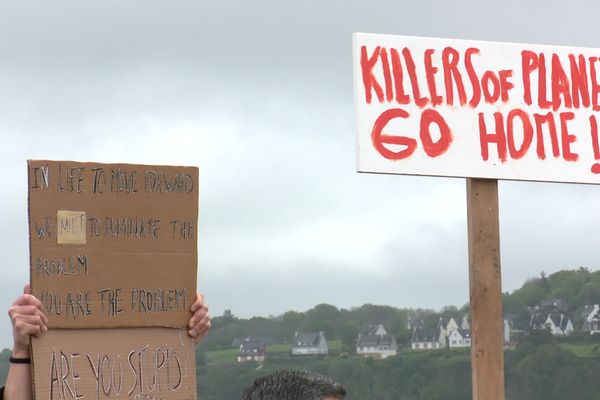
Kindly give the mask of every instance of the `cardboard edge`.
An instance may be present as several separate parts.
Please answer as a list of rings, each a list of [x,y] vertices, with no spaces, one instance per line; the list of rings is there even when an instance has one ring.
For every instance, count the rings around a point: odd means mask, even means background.
[[[198,166],[192,165],[183,165],[161,164],[128,163],[109,162],[95,161],[84,161],[56,159],[28,159],[28,167],[30,163],[56,162],[65,163],[69,163],[85,165],[94,164],[101,164],[115,166],[125,166],[156,167],[179,168],[194,169],[199,170]]]
[[[31,174],[30,172],[31,166],[34,161],[28,158],[27,163],[27,206],[28,228],[29,256],[29,283],[31,292],[33,293],[33,288],[32,286],[33,282],[32,277],[33,269],[32,246],[31,223]],[[33,354],[33,344],[30,339],[29,347],[31,363],[31,386],[33,398],[35,400],[35,384],[34,380],[35,374],[34,372],[35,366]]]
[[[390,33],[357,32],[353,32],[353,34],[364,38],[369,37],[383,37],[387,39],[394,38],[413,39],[427,41],[435,41],[439,40],[452,41],[460,41],[470,45],[482,43],[487,44],[498,44],[504,46],[522,46],[527,47],[536,46],[544,47],[548,50],[555,49],[557,48],[566,51],[574,49],[586,50],[592,52],[597,52],[598,48],[565,44],[557,44],[534,42],[519,42],[507,41],[485,40],[465,38],[455,37],[447,37],[412,35],[406,35]]]
[[[357,70],[357,56],[357,47],[359,39],[360,33],[354,32],[352,35],[351,51],[352,53],[352,73],[353,95],[354,104],[355,132],[356,135],[355,140],[356,145],[355,152],[355,158],[356,162],[355,167],[357,172],[360,171],[361,164],[360,161],[360,135],[359,112],[358,85],[359,87],[358,76],[359,70]]]
[[[196,278],[194,284],[194,297],[192,302],[196,300],[196,295],[198,292],[198,282],[199,260],[199,248],[198,244],[200,239],[198,233],[199,233],[200,217],[200,171],[199,167],[194,166],[193,169],[195,169],[196,175],[196,196],[195,200],[197,205],[196,213],[195,234],[195,239],[194,249],[196,257]]]

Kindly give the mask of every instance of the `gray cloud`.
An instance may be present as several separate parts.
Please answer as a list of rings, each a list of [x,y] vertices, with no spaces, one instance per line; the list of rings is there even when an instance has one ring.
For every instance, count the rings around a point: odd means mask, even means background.
[[[199,287],[205,292],[214,315],[229,309],[242,316],[278,314],[289,309],[304,310],[324,301],[345,308],[368,302],[407,307],[441,307],[447,304],[463,305],[468,299],[465,180],[355,174],[355,121],[352,90],[351,35],[354,31],[585,46],[594,46],[598,5],[583,1],[570,2],[548,1],[487,3],[476,1],[308,1],[289,3],[274,1],[169,2],[149,1],[26,2],[4,1],[0,15],[0,98],[3,169],[7,190],[0,201],[6,214],[3,226],[5,286],[0,298],[6,309],[27,278],[26,158],[76,159],[109,162],[191,164],[201,166]],[[597,267],[597,228],[600,224],[600,194],[595,186],[501,182],[500,193],[504,290],[514,290],[528,277],[568,267]],[[0,341],[9,345],[9,320],[0,322]]]

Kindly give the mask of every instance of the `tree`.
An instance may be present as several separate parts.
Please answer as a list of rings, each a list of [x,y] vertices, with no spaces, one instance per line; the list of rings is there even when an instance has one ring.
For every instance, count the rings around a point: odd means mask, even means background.
[[[338,318],[341,314],[340,310],[334,306],[327,304],[323,303],[316,306],[310,310],[306,313],[307,317],[317,320],[323,320],[332,321]]]
[[[573,305],[577,307],[581,307],[585,305],[591,305],[600,303],[600,282],[588,282],[583,286],[576,297]]]
[[[316,320],[311,320],[304,326],[303,330],[310,332],[318,332],[323,331],[325,335],[327,340],[333,340],[335,337],[334,330],[328,322],[324,321]]]
[[[227,321],[232,321],[236,318],[235,317],[230,309],[226,309],[223,314],[223,319]]]
[[[340,330],[340,334],[339,335],[343,345],[345,351],[350,352],[348,353],[355,351],[356,343],[358,336],[359,332],[360,322],[358,321],[349,321],[342,326]]]
[[[541,330],[531,330],[526,337],[526,341],[536,346],[544,345],[554,343],[556,342],[556,339],[548,330],[545,329]]]

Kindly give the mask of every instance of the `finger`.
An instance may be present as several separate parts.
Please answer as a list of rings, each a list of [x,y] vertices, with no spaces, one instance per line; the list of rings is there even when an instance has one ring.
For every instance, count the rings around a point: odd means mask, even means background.
[[[204,306],[203,307],[195,311],[190,319],[187,325],[191,328],[194,326],[208,314],[208,307]]]
[[[23,294],[31,294],[31,289],[30,284],[26,284],[24,287]]]
[[[204,306],[204,295],[200,293],[197,293],[196,297],[193,303],[190,308],[191,312],[194,312],[200,308]]]
[[[193,321],[190,321],[189,328],[192,329],[201,327],[205,325],[210,322],[210,316],[207,314],[202,315],[204,316],[199,317]]]
[[[13,303],[13,305],[33,305],[39,308],[43,307],[42,306],[42,303],[34,296],[30,294],[23,294],[23,295],[16,299]]]
[[[27,323],[33,324],[37,324],[41,326],[47,326],[48,320],[47,322],[47,318],[43,313],[35,314],[20,314],[16,313],[13,319],[13,324],[15,324],[20,321],[24,321]]]
[[[46,325],[43,320],[39,315],[20,315],[15,318],[15,326],[20,323],[25,323],[31,325],[35,325],[42,326]]]
[[[190,318],[190,322],[193,322],[192,325],[197,321],[201,319],[207,314],[208,314],[208,310],[209,310],[207,306],[203,306],[195,311]]]
[[[47,324],[47,318],[43,315],[32,315],[18,314],[13,321],[14,328],[19,334],[24,327],[30,327],[37,326],[40,328],[33,333],[45,333],[48,331]],[[26,334],[34,334],[29,332]]]
[[[191,327],[188,331],[189,336],[193,338],[198,338],[199,336],[203,336],[211,327],[210,315],[206,315],[203,319],[201,319],[198,323]]]
[[[14,328],[16,336],[25,337],[31,335],[35,336],[39,336],[47,331],[47,327],[46,329],[45,326],[35,323],[29,323],[24,320],[19,320],[15,322]]]
[[[34,306],[36,305],[30,305],[26,304],[24,305],[13,305],[9,310],[9,314],[24,314],[28,315],[43,314],[39,307]]]
[[[190,322],[188,326],[189,329],[192,329],[197,330],[201,328],[209,322],[210,322],[210,317],[207,315],[203,316],[203,317]]]
[[[193,338],[195,339],[196,338],[203,332],[207,330],[208,329],[204,326],[196,326],[194,327],[189,329],[188,331],[188,335]]]
[[[47,317],[39,308],[32,305],[23,305],[21,306],[12,306],[9,310],[8,314],[13,320],[23,315],[38,316],[41,321],[46,325],[48,321]]]

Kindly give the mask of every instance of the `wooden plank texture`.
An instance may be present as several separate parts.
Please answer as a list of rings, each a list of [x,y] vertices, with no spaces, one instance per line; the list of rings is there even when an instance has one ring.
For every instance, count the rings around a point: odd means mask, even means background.
[[[498,199],[498,181],[491,179],[471,179],[467,180],[467,191],[470,295],[472,347],[471,351],[472,363],[472,384],[474,400],[505,400],[503,346],[503,321],[501,295],[501,278]]]

